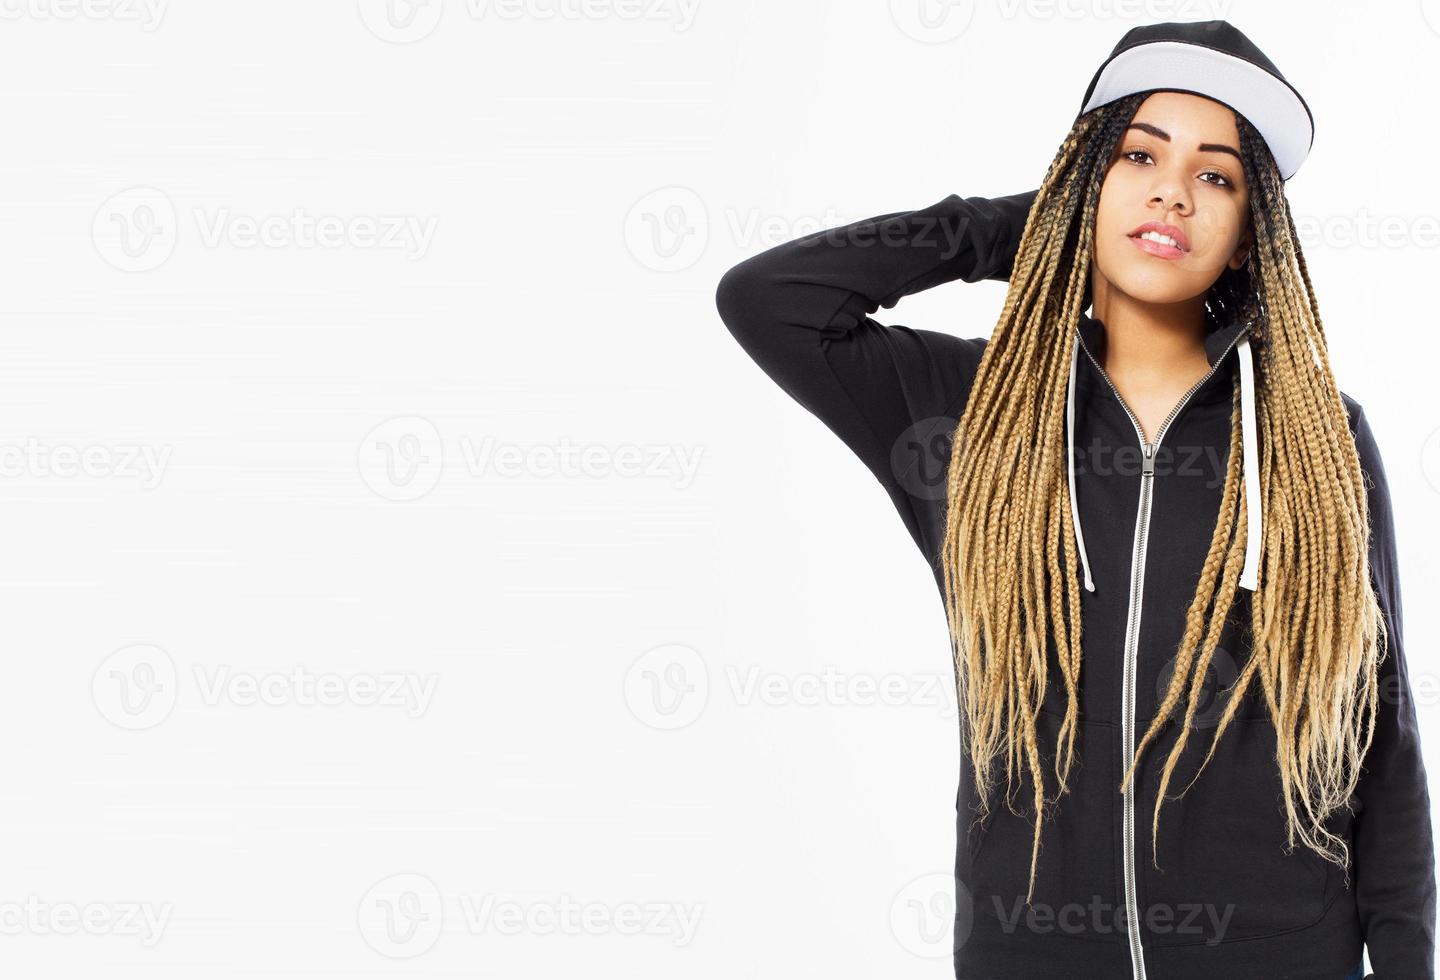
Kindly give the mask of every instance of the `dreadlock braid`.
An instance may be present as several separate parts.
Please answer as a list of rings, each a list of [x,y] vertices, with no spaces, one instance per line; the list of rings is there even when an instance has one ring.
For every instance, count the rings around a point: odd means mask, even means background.
[[[1002,313],[982,357],[953,445],[947,476],[946,528],[941,557],[966,751],[971,756],[981,821],[988,815],[998,760],[1003,755],[1009,808],[1022,769],[1029,777],[1034,816],[1028,903],[1033,896],[1045,812],[1067,791],[1079,724],[1078,688],[1082,663],[1079,565],[1064,467],[1068,359],[1087,300],[1096,208],[1114,148],[1147,93],[1137,93],[1078,118],[1049,166],[1023,229]],[[1280,175],[1260,134],[1236,113],[1255,240],[1246,269],[1225,269],[1206,296],[1207,313],[1223,322],[1246,315],[1257,359],[1256,409],[1265,536],[1261,582],[1250,601],[1251,656],[1231,688],[1210,748],[1190,784],[1208,764],[1251,684],[1258,679],[1275,731],[1289,847],[1298,839],[1326,859],[1348,868],[1348,846],[1324,824],[1353,795],[1373,732],[1386,630],[1370,577],[1366,488],[1346,410],[1331,368],[1318,306]],[[1235,603],[1247,537],[1238,385],[1232,393],[1231,446],[1217,523],[1186,618],[1169,685],[1118,788],[1130,785],[1144,751],[1185,700],[1184,720],[1164,765],[1152,823],[1154,841],[1170,780],[1185,748],[1227,616]],[[1050,641],[1068,699],[1053,755],[1057,792],[1048,800],[1036,719],[1048,687]]]

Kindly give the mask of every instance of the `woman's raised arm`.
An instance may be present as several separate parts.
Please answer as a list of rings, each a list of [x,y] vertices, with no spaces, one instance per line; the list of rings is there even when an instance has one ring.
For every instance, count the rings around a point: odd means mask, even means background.
[[[736,264],[720,280],[715,297],[720,316],[741,346],[776,383],[838,435],[865,463],[889,492],[917,544],[922,545],[914,498],[942,491],[944,474],[925,471],[936,463],[925,448],[936,435],[948,437],[962,411],[986,341],[933,331],[884,325],[869,317],[880,307],[892,308],[901,297],[950,281],[1007,280],[1036,190],[997,198],[949,196],[928,208],[877,216],[782,243]]]

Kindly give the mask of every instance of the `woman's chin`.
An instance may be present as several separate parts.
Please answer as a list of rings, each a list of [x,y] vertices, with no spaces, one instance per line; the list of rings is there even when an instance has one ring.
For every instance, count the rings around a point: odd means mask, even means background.
[[[1137,270],[1111,279],[1111,287],[1114,292],[1127,296],[1133,301],[1150,305],[1167,305],[1185,303],[1204,293],[1209,289],[1211,282],[1196,283],[1193,276],[1181,275],[1169,270]]]

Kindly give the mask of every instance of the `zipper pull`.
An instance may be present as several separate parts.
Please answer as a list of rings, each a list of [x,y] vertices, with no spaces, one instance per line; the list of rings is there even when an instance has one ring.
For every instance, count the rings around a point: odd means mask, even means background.
[[[1155,447],[1147,442],[1144,446],[1142,460],[1142,477],[1153,477],[1155,470]]]

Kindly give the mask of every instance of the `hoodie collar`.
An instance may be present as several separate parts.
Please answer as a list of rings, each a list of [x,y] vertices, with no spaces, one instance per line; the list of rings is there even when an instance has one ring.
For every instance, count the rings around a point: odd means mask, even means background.
[[[1238,366],[1240,377],[1243,491],[1247,526],[1245,556],[1239,586],[1253,592],[1258,586],[1258,564],[1263,540],[1255,409],[1255,362],[1249,334],[1249,322],[1242,318],[1232,318],[1229,322],[1211,331],[1203,341],[1212,370],[1216,368],[1233,343],[1238,352]],[[1074,468],[1077,376],[1081,357],[1087,352],[1099,363],[1103,353],[1105,336],[1102,322],[1082,311],[1080,315],[1068,380],[1067,445],[1066,456],[1072,517],[1086,591],[1095,591],[1081,526]],[[1227,373],[1222,370],[1215,370],[1194,397],[1200,397],[1216,378]]]

